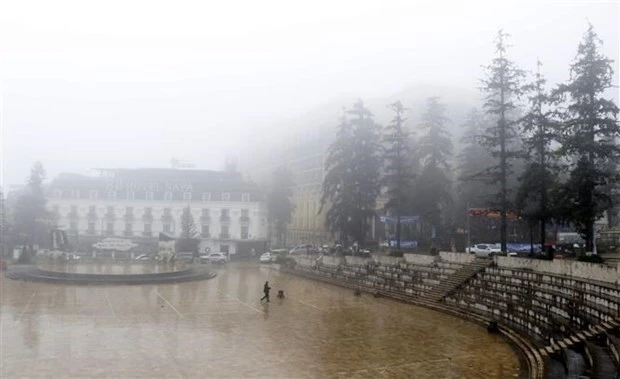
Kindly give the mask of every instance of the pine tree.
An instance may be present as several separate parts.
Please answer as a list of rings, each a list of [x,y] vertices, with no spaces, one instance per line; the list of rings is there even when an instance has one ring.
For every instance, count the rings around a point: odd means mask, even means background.
[[[194,219],[189,206],[187,206],[183,211],[180,222],[181,230],[179,238],[176,242],[176,252],[190,252],[194,253],[194,257],[198,257],[198,247],[200,240],[198,239],[198,235],[195,224]]]
[[[437,97],[432,97],[427,100],[427,110],[423,116],[420,128],[426,132],[419,140],[419,155],[422,166],[416,185],[417,208],[432,230],[441,231],[447,226],[448,209],[452,206],[452,196],[451,179],[449,175],[451,169],[448,161],[452,155],[453,146],[450,135],[446,128],[449,119],[445,116],[445,107]]]
[[[188,206],[183,209],[183,214],[182,212],[180,223],[181,221],[181,226],[180,239],[195,239],[198,235],[195,224],[194,219],[189,206]]]
[[[613,101],[603,97],[606,90],[612,87],[613,71],[612,60],[600,54],[599,47],[602,43],[590,24],[578,49],[577,55],[571,67],[571,76],[569,82],[558,87],[555,93],[568,103],[564,110],[560,132],[561,145],[558,154],[570,161],[570,177],[561,190],[561,199],[559,203],[563,205],[563,218],[573,224],[585,239],[587,251],[593,250],[594,221],[612,206],[609,188],[617,183],[617,174],[614,169],[617,165],[620,152],[617,142],[620,131],[620,127],[617,120],[619,109]]]
[[[294,184],[291,171],[283,167],[279,167],[273,172],[267,199],[268,217],[270,224],[275,227],[277,246],[286,246],[286,225],[291,222],[292,217],[295,207],[291,200],[293,193],[293,188]]]
[[[387,188],[388,201],[385,208],[393,211],[397,218],[396,231],[396,248],[400,250],[401,232],[401,218],[404,206],[407,201],[407,195],[410,191],[414,175],[411,162],[411,148],[410,133],[404,125],[406,120],[403,115],[406,110],[399,101],[389,105],[394,112],[394,117],[386,128],[386,131],[383,137],[385,169],[384,182]]]
[[[539,223],[541,251],[543,251],[546,238],[546,225],[552,216],[552,211],[549,206],[549,192],[555,185],[557,174],[558,166],[551,150],[551,144],[558,139],[556,133],[557,128],[555,101],[545,89],[546,81],[541,72],[542,64],[538,60],[537,69],[533,82],[524,87],[529,93],[529,109],[521,121],[524,134],[524,144],[527,154],[527,161],[524,173],[520,178],[517,196],[517,206],[528,221],[530,225],[531,240],[533,240],[532,230],[534,223]]]
[[[17,200],[14,213],[14,225],[16,237],[26,245],[32,246],[34,244],[45,245],[48,241],[48,226],[49,214],[46,209],[46,201],[44,191],[43,183],[45,179],[45,171],[41,162],[36,162],[32,167],[26,188],[22,191]]]
[[[500,241],[502,251],[506,252],[507,234],[507,212],[510,205],[508,179],[513,170],[514,159],[522,154],[516,147],[516,141],[517,133],[516,129],[517,121],[514,115],[517,108],[515,101],[522,94],[521,81],[524,74],[522,70],[518,69],[512,61],[507,58],[507,34],[499,30],[496,41],[496,54],[490,65],[486,66],[486,77],[481,81],[485,86],[481,89],[486,94],[484,108],[487,114],[495,119],[495,123],[487,129],[480,137],[481,144],[486,147],[497,161],[495,165],[489,167],[487,171],[491,183],[499,183],[499,190],[497,196],[499,202],[500,218]]]
[[[335,141],[330,145],[325,167],[326,173],[323,184],[323,191],[319,213],[329,204],[329,209],[326,216],[326,223],[329,230],[340,234],[341,241],[347,244],[350,237],[360,244],[364,244],[368,219],[375,215],[375,206],[380,187],[380,171],[381,167],[380,144],[380,126],[374,122],[372,114],[363,104],[361,100],[355,103],[352,108],[343,115]]]

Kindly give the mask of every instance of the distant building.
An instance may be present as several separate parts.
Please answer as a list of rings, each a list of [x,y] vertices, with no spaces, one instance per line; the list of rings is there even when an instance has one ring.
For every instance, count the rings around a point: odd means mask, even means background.
[[[224,252],[235,258],[249,255],[252,250],[262,251],[266,244],[267,226],[264,196],[255,183],[244,181],[239,173],[230,171],[224,172],[216,171],[176,169],[100,169],[100,175],[95,177],[72,174],[63,174],[51,181],[47,191],[47,206],[55,215],[58,227],[66,230],[73,245],[86,250],[91,250],[93,244],[106,237],[122,237],[137,243],[143,252],[156,253],[159,232],[177,238],[181,231],[180,219],[184,208],[189,206],[201,240],[200,245],[201,252]]]

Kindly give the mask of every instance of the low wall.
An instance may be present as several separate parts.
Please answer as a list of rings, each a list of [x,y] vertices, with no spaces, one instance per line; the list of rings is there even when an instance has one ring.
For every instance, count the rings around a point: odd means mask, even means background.
[[[473,254],[462,253],[444,252],[440,252],[439,255],[442,260],[451,262],[460,263],[464,264],[473,262],[475,259],[475,255]]]
[[[530,270],[536,272],[553,274],[604,282],[616,285],[620,285],[620,272],[618,267],[614,268],[606,265],[574,261],[557,260],[549,261],[545,260],[529,259],[506,257],[495,257],[495,261],[498,267]]]
[[[435,256],[406,253],[403,257],[406,263],[425,265],[429,265],[436,261]]]

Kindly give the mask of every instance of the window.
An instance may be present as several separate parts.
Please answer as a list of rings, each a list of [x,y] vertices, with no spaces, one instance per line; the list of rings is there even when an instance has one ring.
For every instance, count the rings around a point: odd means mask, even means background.
[[[242,202],[249,202],[250,200],[250,194],[248,193],[243,193],[242,196]]]
[[[107,235],[114,235],[114,223],[112,222],[108,222],[106,225],[106,231]]]
[[[148,223],[145,223],[144,226],[144,231],[149,233],[152,232],[152,224]]]
[[[146,207],[144,210],[144,216],[148,216],[148,217],[152,216],[152,208],[150,207]]]
[[[164,216],[168,216],[167,217],[171,216],[171,208],[164,208]]]
[[[184,192],[183,195],[183,200],[186,201],[190,201],[192,198],[192,193],[190,192]]]
[[[229,245],[220,245],[220,252],[225,254],[228,255],[229,251]]]
[[[95,234],[95,223],[93,222],[89,222],[88,225],[87,233],[90,234]]]
[[[222,209],[221,212],[220,221],[222,222],[226,222],[230,221],[229,210],[227,209]]]
[[[226,192],[223,192],[222,195],[222,201],[229,201],[230,199],[230,193]]]
[[[71,214],[77,215],[77,207],[76,205],[72,205],[71,208]]]
[[[204,208],[203,208],[201,213],[201,217],[207,219],[205,218],[209,218],[210,215],[209,210],[210,209]]]
[[[98,191],[94,190],[90,190],[89,193],[89,199],[94,200],[96,200],[98,196]]]
[[[207,224],[203,224],[201,227],[201,237],[206,238],[210,237],[209,236],[209,225]]]
[[[115,200],[116,198],[116,191],[109,191],[107,194],[107,198],[110,200]]]
[[[96,206],[89,206],[89,214],[91,215],[95,215],[96,213]]]
[[[229,227],[227,226],[221,226],[221,234],[220,238],[224,239],[228,239],[229,237]]]
[[[241,212],[241,217],[244,218],[249,218],[249,210],[247,209],[242,209]]]
[[[241,229],[241,239],[248,239],[249,232],[249,228],[246,226],[242,226]]]
[[[172,199],[172,193],[170,192],[165,192],[164,195],[164,200],[169,201],[173,200]]]
[[[135,192],[131,191],[127,191],[127,200],[134,200],[135,198]]]
[[[126,214],[128,215],[132,215],[133,213],[133,207],[129,206],[127,207],[126,208]]]
[[[56,189],[58,190],[54,190],[54,197],[57,198],[61,198],[62,196],[62,190]]]
[[[71,193],[71,198],[80,198],[80,191],[78,190],[72,190]]]
[[[107,209],[107,215],[111,215],[110,216],[114,215],[114,207],[112,206],[108,206]]]
[[[209,192],[204,192],[202,195],[202,201],[210,201],[211,199],[211,193]]]
[[[125,230],[124,235],[127,236],[132,236],[133,232],[133,227],[132,223],[125,223]]]
[[[171,224],[163,224],[163,232],[166,233],[171,233]]]
[[[145,200],[153,200],[153,192],[146,192],[145,195]]]

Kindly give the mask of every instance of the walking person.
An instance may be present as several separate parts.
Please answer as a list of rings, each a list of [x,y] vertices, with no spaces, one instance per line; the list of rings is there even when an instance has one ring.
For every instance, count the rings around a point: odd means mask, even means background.
[[[260,299],[261,303],[265,298],[267,302],[270,302],[269,295],[269,294],[271,287],[269,287],[269,283],[267,280],[264,285],[263,292],[264,292],[264,296]]]

